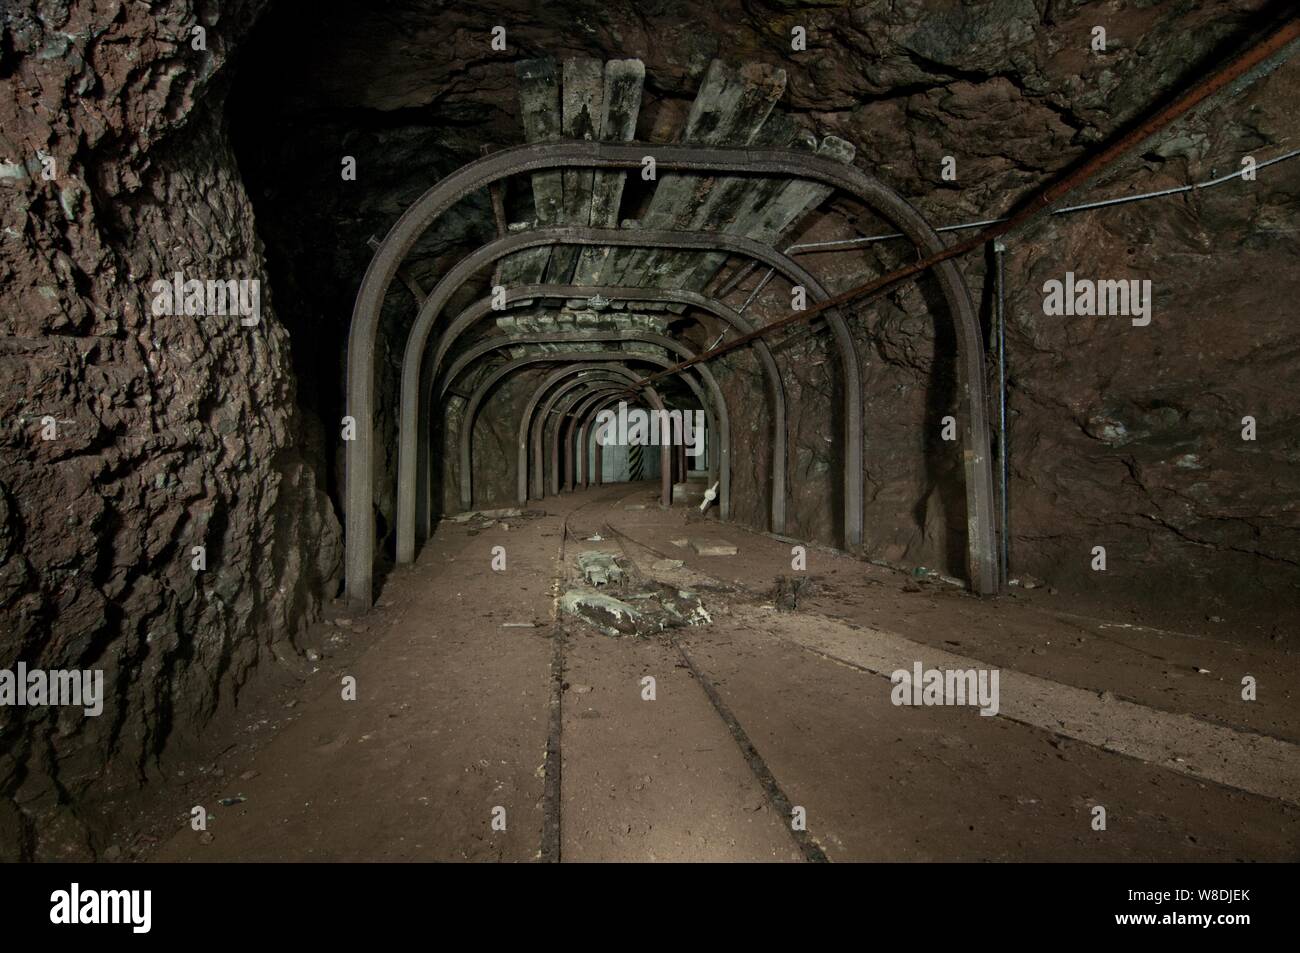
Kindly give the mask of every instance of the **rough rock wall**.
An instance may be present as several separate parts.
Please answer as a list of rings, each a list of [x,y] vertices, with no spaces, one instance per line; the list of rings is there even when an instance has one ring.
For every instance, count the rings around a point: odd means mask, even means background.
[[[1145,596],[1281,640],[1300,618],[1300,337],[1292,304],[1300,293],[1300,159],[1259,170],[1256,182],[1231,182],[1213,189],[1047,221],[1011,242],[1008,258],[1009,314],[1015,560],[1017,564],[1105,600]],[[1100,194],[1121,195],[1201,182],[1240,170],[1244,155],[1261,161],[1294,149],[1300,126],[1293,107],[1300,97],[1300,63],[1292,62],[1242,95],[1217,101],[1149,155],[1096,187]],[[1127,317],[1045,317],[1042,284],[1069,270],[1081,277],[1149,278],[1154,301],[1149,326],[1135,326]],[[1107,572],[1090,571],[1092,546],[1107,548]]]
[[[404,204],[446,171],[491,148],[521,142],[513,64],[534,55],[638,56],[646,62],[647,90],[637,137],[659,142],[674,135],[709,61],[716,56],[778,64],[789,76],[783,107],[821,134],[836,133],[858,146],[858,164],[900,191],[938,225],[995,216],[1214,66],[1284,4],[1265,0],[1090,2],[1082,0],[876,0],[848,3],[736,0],[705,6],[683,0],[643,3],[570,0],[541,9],[523,0],[494,0],[470,8],[403,0],[358,16],[356,4],[323,4],[320,42],[277,46],[298,59],[266,68],[292,82],[268,99],[269,79],[252,85],[263,124],[286,131],[273,151],[249,150],[250,174],[275,194],[259,200],[267,233],[312,280],[291,305],[333,362],[339,359],[356,284],[369,256],[365,237],[386,231]],[[1220,437],[1253,372],[1244,350],[1225,362],[1207,360],[1200,328],[1176,318],[1183,304],[1215,299],[1218,326],[1256,329],[1240,335],[1294,375],[1293,343],[1280,316],[1257,330],[1267,291],[1241,284],[1234,255],[1258,274],[1291,274],[1294,203],[1285,201],[1295,165],[1282,165],[1243,203],[1239,189],[1072,218],[1013,242],[1009,255],[1012,569],[1085,594],[1109,597],[1125,586],[1142,599],[1201,597],[1251,602],[1249,583],[1266,577],[1276,596],[1294,591],[1295,515],[1275,502],[1295,493],[1287,465],[1294,448],[1294,404],[1274,392],[1267,438],[1243,449]],[[958,412],[955,344],[932,283],[925,280],[856,316],[865,403],[867,554],[960,575],[965,567],[965,498],[959,452],[939,437],[942,416]],[[790,401],[790,532],[837,543],[840,523],[839,371],[824,334],[792,340],[779,353]],[[1179,184],[1233,167],[1245,150],[1273,155],[1294,132],[1282,114],[1261,126],[1249,110],[1294,98],[1293,65],[1212,119],[1183,124],[1161,153],[1136,158],[1096,190],[1109,193]],[[1103,321],[1043,318],[1040,284],[1069,267],[1101,277],[1151,277],[1162,299],[1152,328],[1125,330]],[[735,500],[738,519],[767,525],[767,403],[753,400],[754,363],[738,358],[727,378],[737,442]],[[410,259],[412,268],[430,283],[443,263],[491,234],[486,204],[480,197]],[[908,259],[909,248],[888,243],[861,254],[808,259],[833,288],[847,287]],[[837,203],[805,237],[840,237],[889,229],[847,203]],[[1174,438],[1238,453],[1232,462],[1157,464]],[[1107,414],[1127,419],[1123,447],[1089,436],[1082,423]],[[391,351],[379,381],[381,426],[392,433],[396,353]],[[1139,419],[1150,402],[1172,400],[1184,422],[1159,433]],[[486,498],[510,499],[513,471],[492,465],[478,476]],[[962,263],[988,329],[991,306],[979,255]],[[405,289],[392,294],[385,318],[400,343],[413,310]],[[376,482],[381,528],[391,528],[391,458]],[[1208,431],[1190,411],[1224,388],[1231,395]],[[754,313],[783,314],[787,289],[775,282]],[[1115,556],[1104,578],[1088,570],[1090,548],[1104,543]],[[1153,397],[1145,370],[1159,367],[1164,380],[1192,382]],[[336,160],[345,153],[358,159],[358,181],[339,183]],[[509,51],[491,53],[486,38],[498,23],[508,30]],[[268,45],[297,27],[288,14],[267,26]],[[790,53],[792,27],[807,28],[808,52]],[[527,217],[527,197],[512,189],[512,219]],[[506,402],[487,408],[486,433],[511,430],[493,419]],[[940,176],[946,154],[958,160],[955,182]],[[1107,29],[1106,51],[1091,50],[1093,28]],[[322,415],[332,428],[342,405],[336,398]],[[691,335],[694,346],[709,344],[715,333]]]
[[[1300,540],[1295,459],[1298,442],[1297,333],[1284,304],[1295,294],[1300,160],[1261,170],[1257,182],[1056,218],[1010,239],[1007,258],[1012,575],[1031,574],[1104,605],[1144,603],[1188,620],[1224,617],[1259,635],[1280,637],[1296,618]],[[792,13],[780,23],[816,22],[809,35],[838,39],[820,46],[813,69],[791,68],[791,99],[817,126],[857,143],[861,164],[911,199],[936,226],[1000,215],[1072,158],[1084,154],[1220,62],[1244,14],[1268,4],[1039,4],[1007,2],[934,5],[880,4]],[[938,438],[944,414],[960,414],[954,340],[929,281],[871,307],[858,323],[865,401],[866,536],[869,556],[963,574],[965,502],[959,448]],[[1300,64],[1292,62],[1239,95],[1223,97],[1177,126],[1157,147],[1122,164],[1077,200],[1171,188],[1236,171],[1247,154],[1261,162],[1294,147]],[[780,358],[791,394],[791,531],[833,541],[840,462],[827,438],[837,433],[834,350],[803,337]],[[1126,317],[1048,317],[1043,314],[1043,283],[1068,271],[1087,278],[1151,279],[1155,298],[1152,325],[1134,328]],[[846,288],[907,260],[906,249],[886,243],[854,263],[849,255],[813,259],[833,288]],[[985,258],[971,254],[962,265],[989,332],[992,304]],[[744,397],[753,380],[736,380],[729,393],[768,455],[765,427]],[[827,218],[806,230],[806,239],[848,237],[841,224]],[[766,503],[737,498],[741,518],[763,525]],[[1108,52],[1092,53],[1088,41],[1093,24],[1108,27]],[[786,290],[776,287],[755,306],[780,314]],[[957,157],[957,182],[939,176],[944,155]],[[1107,572],[1091,570],[1094,545],[1107,547]],[[1241,439],[1243,416],[1260,421],[1257,441]],[[867,219],[857,232],[890,231]]]
[[[337,587],[341,532],[321,480],[319,438],[305,433],[295,409],[288,336],[277,318],[250,207],[224,129],[222,99],[228,49],[248,28],[260,4],[20,2],[6,7],[0,51],[0,297],[0,668],[103,669],[106,700],[100,717],[83,717],[80,709],[5,708],[0,723],[0,858],[85,856],[101,844],[114,796],[149,778],[169,744],[183,743],[236,694],[257,664],[292,649],[289,639]],[[232,316],[154,314],[152,282],[180,271],[189,279],[262,279],[261,323],[249,328]],[[206,547],[206,570],[193,570],[193,546]],[[193,26],[204,26],[206,51],[193,49]]]

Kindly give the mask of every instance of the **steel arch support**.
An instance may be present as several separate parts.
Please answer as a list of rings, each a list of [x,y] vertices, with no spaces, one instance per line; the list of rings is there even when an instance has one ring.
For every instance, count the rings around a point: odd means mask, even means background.
[[[650,332],[633,330],[625,331],[550,332],[488,338],[476,345],[468,354],[478,357],[493,350],[520,344],[571,342],[633,341],[653,344],[689,361],[695,353],[674,339]],[[720,518],[725,521],[731,519],[731,440],[729,414],[722,391],[711,371],[703,365],[697,365],[693,368],[711,393],[719,451],[716,466],[716,476],[720,485]],[[690,377],[683,376],[683,380],[695,391],[703,409],[708,409],[708,404],[693,384]],[[553,401],[544,408],[542,419],[544,429]],[[558,481],[552,477],[552,492],[558,492]],[[544,496],[545,486],[540,484],[539,488]],[[628,352],[633,357],[643,356],[633,352]]]
[[[581,434],[578,428],[587,409],[594,404],[605,401],[612,402],[625,396],[625,389],[617,389],[612,391],[608,388],[597,386],[582,394],[580,398],[569,405],[568,409],[557,414],[555,434],[552,439],[552,481],[557,481],[560,473],[555,456],[562,436],[564,437],[566,462],[573,462],[575,448],[581,447]],[[585,471],[585,457],[579,455],[578,459]],[[571,492],[573,488],[571,480],[566,490]],[[672,482],[670,472],[669,486]]]
[[[569,299],[598,294],[611,301],[640,301],[684,304],[709,313],[741,334],[751,333],[757,326],[734,309],[698,293],[682,290],[645,289],[610,286],[530,285],[506,289],[505,300],[507,304],[517,301],[552,298]],[[785,394],[780,372],[766,341],[754,341],[756,355],[767,382],[772,403],[772,481],[770,505],[771,532],[784,534],[786,521],[787,451],[787,416]],[[440,395],[473,360],[492,347],[479,344],[457,357],[444,375],[438,375],[443,361],[461,335],[473,325],[493,312],[491,297],[472,303],[456,317],[435,343],[426,374],[430,394],[441,378]],[[424,470],[421,481],[428,495],[428,474],[432,472],[431,445],[420,451],[420,463]],[[427,442],[429,427],[422,424],[418,435]],[[432,416],[425,410],[421,419],[428,421]],[[520,501],[527,502],[526,489]],[[426,537],[430,529],[426,522],[424,529]],[[426,502],[426,513],[432,510]]]
[[[600,404],[607,406],[611,403],[616,403],[616,399],[620,399],[621,390],[612,394],[603,387],[592,387],[560,414],[560,421],[568,420],[571,427],[571,434],[576,432],[577,436],[573,440],[573,444],[578,450],[578,460],[582,474],[582,481],[586,486],[586,454],[585,435],[586,429],[585,416],[591,408]]]
[[[710,373],[700,375],[715,400],[708,401],[698,383],[691,377],[683,375],[682,380],[690,389],[706,415],[707,424],[711,432],[717,435],[719,449],[717,467],[714,473],[719,483],[719,507],[723,520],[730,514],[730,479],[729,474],[730,434],[729,415],[719,386]],[[543,473],[545,456],[546,419],[541,419],[535,423],[532,445],[534,472]],[[559,492],[557,437],[553,439],[551,446],[551,485],[555,493]],[[659,365],[663,359],[639,354],[639,358]],[[724,488],[726,492],[726,507],[722,505]],[[671,505],[671,493],[665,505]]]
[[[426,298],[409,333],[403,361],[399,431],[397,506],[397,561],[408,562],[414,557],[414,515],[418,476],[419,415],[421,400],[421,373],[430,332],[447,301],[475,272],[510,254],[528,248],[562,244],[663,248],[712,251],[721,250],[749,256],[767,265],[792,283],[802,285],[815,302],[830,297],[814,276],[782,253],[762,243],[724,233],[693,233],[658,230],[595,229],[570,226],[531,230],[497,239],[477,249],[450,269]],[[837,309],[825,312],[839,354],[845,389],[844,529],[847,543],[854,548],[861,542],[862,466],[861,383],[857,355],[846,321]],[[444,348],[436,348],[429,377],[436,375]]]
[[[373,443],[375,342],[383,299],[402,261],[424,231],[451,206],[468,195],[512,175],[565,166],[616,169],[637,169],[645,154],[653,154],[659,167],[669,171],[744,172],[770,176],[794,176],[824,183],[854,196],[901,230],[919,248],[933,255],[944,248],[934,230],[900,195],[854,167],[782,150],[588,142],[526,145],[504,150],[466,165],[430,188],[405,211],[382,241],[365,273],[355,302],[348,344],[348,410],[357,432],[346,448],[345,540],[347,592],[352,605],[368,608],[372,601],[373,549]],[[992,480],[983,379],[982,343],[968,289],[953,261],[942,262],[934,269],[958,327],[969,412],[966,455],[971,584],[978,592],[994,592]]]
[[[598,417],[600,412],[618,403],[606,394],[597,394],[594,398],[586,402],[582,408],[571,412],[571,416],[581,422],[578,441],[582,448],[584,462],[590,454],[593,458],[592,464],[597,469],[595,484],[600,486],[603,476],[599,471],[603,461],[603,445],[593,442],[595,436],[590,434],[589,427],[594,418]]]
[[[533,454],[533,462],[537,469],[537,477],[544,489],[547,483],[543,449],[546,445],[546,430],[553,420],[557,422],[586,396],[594,391],[601,393],[627,393],[628,388],[627,381],[611,386],[599,381],[590,381],[590,378],[582,378],[576,385],[588,384],[585,390],[579,385],[570,390],[565,387],[565,395],[568,399],[562,410],[559,399],[554,400],[555,413],[543,409],[542,413],[533,422],[534,433]],[[556,467],[552,462],[551,467],[550,490],[552,495],[559,493],[559,482],[555,475]]]
[[[472,463],[471,446],[473,429],[479,407],[489,391],[501,380],[518,369],[532,364],[564,362],[575,364],[588,361],[607,362],[603,367],[625,375],[631,384],[639,379],[633,371],[614,362],[632,359],[667,367],[672,365],[668,360],[647,355],[633,355],[623,351],[594,352],[589,351],[524,355],[492,371],[472,394],[467,405],[460,435],[461,484],[461,503],[468,510],[472,504]],[[652,387],[646,387],[647,397],[654,408],[662,410],[664,406],[657,392]]]
[[[538,499],[544,498],[543,474],[540,469],[540,449],[530,456],[529,449],[536,438],[534,432],[537,406],[546,391],[567,377],[575,377],[573,381],[564,384],[554,392],[542,412],[544,416],[548,414],[555,401],[569,389],[586,382],[620,381],[626,388],[626,378],[604,367],[594,368],[563,368],[548,376],[538,387],[526,405],[520,419],[517,447],[517,501],[522,505],[529,500],[530,485],[539,494],[531,498]],[[533,462],[533,469],[529,469],[530,458]]]
[[[472,443],[474,422],[478,415],[478,410],[488,391],[507,374],[527,365],[571,361],[577,365],[576,371],[580,371],[582,361],[596,360],[605,361],[634,360],[664,368],[672,367],[672,361],[658,356],[630,351],[573,351],[571,352],[526,355],[513,360],[487,375],[469,399],[460,431],[460,504],[466,511],[473,503]],[[681,381],[692,390],[700,405],[711,418],[710,423],[718,437],[719,482],[730,481],[727,469],[731,455],[731,425],[721,387],[707,368],[696,368],[712,396],[712,411],[705,395],[693,377],[683,375]],[[690,350],[669,338],[647,334],[642,336],[689,356]],[[672,504],[672,488],[670,477],[666,504]],[[546,420],[542,420],[541,432],[545,433]],[[606,368],[617,372],[618,364]],[[663,410],[662,404],[655,410]]]

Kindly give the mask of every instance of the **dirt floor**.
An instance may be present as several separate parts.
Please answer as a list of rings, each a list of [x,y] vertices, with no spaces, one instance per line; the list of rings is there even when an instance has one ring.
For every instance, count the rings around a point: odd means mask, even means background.
[[[205,757],[154,786],[115,853],[127,860],[1293,860],[1300,859],[1300,709],[1293,695],[1300,660],[1278,647],[1150,627],[1149,620],[1092,618],[1038,590],[983,601],[936,577],[915,577],[810,546],[805,570],[792,570],[792,543],[702,517],[688,504],[661,511],[651,484],[623,484],[549,498],[523,514],[443,521],[415,564],[391,570],[371,613],[337,612],[311,633],[311,673],[248,701]],[[614,556],[628,577],[599,591],[632,602],[657,585],[698,596],[709,622],[642,635],[612,636],[561,609],[561,595],[584,585],[576,556],[594,550]],[[891,670],[929,667],[998,669],[1001,710],[989,718],[970,705],[895,705]],[[699,555],[691,543],[735,543],[736,556]],[[776,577],[806,580],[793,607]],[[1256,679],[1256,700],[1241,699],[1246,675]],[[196,805],[207,811],[206,831],[190,823]]]

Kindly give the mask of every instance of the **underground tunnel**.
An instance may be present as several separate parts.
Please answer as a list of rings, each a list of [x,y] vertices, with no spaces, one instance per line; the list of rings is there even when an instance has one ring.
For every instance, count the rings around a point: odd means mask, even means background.
[[[1285,861],[1299,857],[1300,330],[1299,28],[1288,5],[1257,0],[841,0],[366,2],[18,0],[5,8],[0,46],[0,330],[0,858],[7,862],[472,861]]]

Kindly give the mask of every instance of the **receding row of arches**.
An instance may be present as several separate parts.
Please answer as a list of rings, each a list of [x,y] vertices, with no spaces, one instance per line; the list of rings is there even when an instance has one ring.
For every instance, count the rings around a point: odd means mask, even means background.
[[[476,300],[433,333],[448,303],[487,268],[522,250],[550,246],[661,248],[736,257],[761,264],[818,303],[831,297],[817,277],[773,246],[723,232],[565,226],[527,229],[497,237],[458,261],[422,299],[402,356],[398,451],[396,553],[398,562],[412,561],[418,539],[432,530],[435,413],[456,381],[504,348],[522,348],[522,353],[485,373],[467,397],[458,438],[461,507],[474,503],[473,431],[480,409],[493,389],[526,369],[557,365],[529,397],[519,422],[515,477],[519,502],[545,494],[545,452],[551,450],[551,492],[573,485],[587,469],[592,418],[610,402],[637,392],[656,410],[668,409],[658,390],[640,383],[651,372],[696,358],[697,352],[669,334],[617,327],[491,335],[476,341],[447,362],[462,335],[506,307],[550,299],[588,299],[604,307],[669,306],[708,316],[739,335],[753,332],[760,324],[723,303],[695,292],[660,288],[530,284]],[[660,168],[686,174],[719,173],[794,178],[826,184],[858,200],[904,233],[923,254],[943,248],[937,234],[903,198],[857,168],[788,150],[587,142],[559,142],[515,147],[472,162],[437,183],[407,209],[377,248],[356,299],[348,345],[348,410],[357,431],[346,452],[346,583],[351,603],[370,605],[374,554],[374,443],[375,347],[381,306],[402,262],[417,241],[455,202],[512,176],[553,168],[632,169],[652,150]],[[995,589],[992,481],[984,387],[982,338],[967,287],[953,263],[945,262],[934,270],[958,341],[963,398],[969,581],[978,593]],[[845,316],[833,307],[823,312],[836,353],[842,393],[843,543],[851,551],[862,546],[863,424],[859,361]],[[721,386],[703,361],[676,372],[704,414],[717,452],[711,455],[709,477],[719,482],[721,518],[731,518],[731,420]],[[760,338],[751,345],[766,385],[772,431],[769,529],[784,532],[787,489],[786,400],[780,372],[769,347]],[[670,503],[675,454],[660,454],[664,501]],[[566,460],[567,478],[561,481],[560,459]]]

